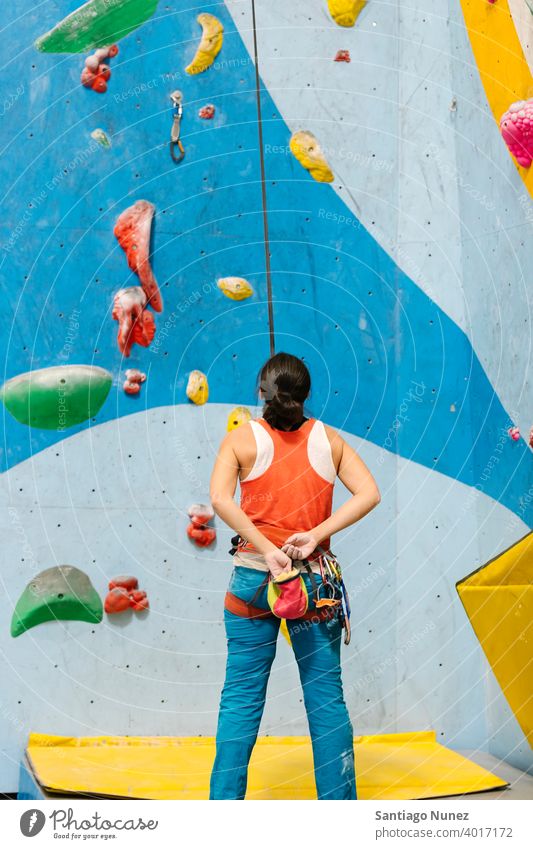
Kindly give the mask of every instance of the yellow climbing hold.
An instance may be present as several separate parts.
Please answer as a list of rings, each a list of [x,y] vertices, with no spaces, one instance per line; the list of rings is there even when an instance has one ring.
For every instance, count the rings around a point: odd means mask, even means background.
[[[367,0],[328,0],[328,5],[329,11],[333,19],[339,26],[348,27],[353,27],[360,13],[366,4]]]
[[[220,51],[223,43],[223,26],[219,19],[213,15],[208,13],[202,13],[198,15],[197,20],[202,28],[202,36],[195,55],[192,61],[186,68],[186,73],[192,75],[202,73],[213,64],[214,60]]]
[[[242,406],[238,406],[231,411],[228,417],[227,430],[229,432],[248,422],[252,417],[248,408]]]
[[[302,130],[294,133],[290,140],[290,150],[303,167],[306,168],[314,179],[320,182],[332,182],[334,179],[334,175],[316,138],[311,132]]]
[[[187,396],[194,404],[201,405],[207,403],[209,392],[207,378],[205,374],[198,370],[193,370],[189,376],[186,392]]]
[[[218,280],[217,285],[224,295],[233,300],[242,300],[251,296],[254,290],[251,285],[246,279],[238,277],[226,277]]]

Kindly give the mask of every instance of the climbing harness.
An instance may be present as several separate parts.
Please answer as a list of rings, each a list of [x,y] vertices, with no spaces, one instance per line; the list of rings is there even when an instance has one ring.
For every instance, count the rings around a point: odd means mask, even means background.
[[[173,122],[171,131],[170,148],[171,156],[174,162],[178,163],[182,161],[185,155],[185,151],[180,138],[181,125],[181,121],[183,113],[183,96],[181,91],[175,90],[170,96],[174,108],[173,115]],[[180,151],[177,154],[176,150]]]
[[[225,597],[225,601],[224,606],[227,611],[242,618],[253,619],[270,619],[279,618],[269,609],[260,608],[249,602],[247,602],[227,590]],[[308,621],[315,623],[330,619],[332,615],[329,609],[323,610],[308,610],[295,621]],[[265,588],[268,582],[268,576],[260,588],[261,591]]]
[[[308,594],[298,568],[292,570],[281,582],[275,579],[268,573],[249,603],[237,598],[231,593],[226,593],[225,608],[236,615],[251,618],[265,618],[276,616],[280,618],[325,621],[330,626],[338,620],[344,632],[344,644],[349,645],[351,637],[351,629],[350,622],[351,610],[347,591],[343,580],[341,566],[334,554],[318,546],[318,564],[320,569],[321,583],[317,582],[308,560],[294,561],[295,567],[299,562],[308,574],[312,589],[312,594],[315,604],[315,609],[308,610],[308,603],[304,604],[303,593]],[[256,607],[255,604],[266,587],[270,610]],[[237,534],[231,539],[232,547],[229,553],[234,555],[245,541]],[[284,583],[286,588],[287,599],[284,605],[282,597]],[[298,573],[299,583],[296,582],[297,574],[292,573]],[[290,615],[292,608],[294,615]]]

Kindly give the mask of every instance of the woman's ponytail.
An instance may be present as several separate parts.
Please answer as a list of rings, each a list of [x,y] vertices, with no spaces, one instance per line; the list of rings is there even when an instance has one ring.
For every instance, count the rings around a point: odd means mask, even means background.
[[[280,353],[275,355],[266,362],[260,373],[259,383],[264,399],[263,418],[275,429],[286,430],[302,422],[304,418],[304,403],[312,386],[309,372],[302,360],[290,354]]]

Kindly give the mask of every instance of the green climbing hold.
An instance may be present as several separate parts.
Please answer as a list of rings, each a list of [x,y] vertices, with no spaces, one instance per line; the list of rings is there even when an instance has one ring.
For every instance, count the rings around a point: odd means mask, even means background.
[[[101,600],[86,573],[75,567],[67,565],[62,565],[47,569],[35,576],[27,586],[17,602],[11,624],[11,636],[16,637],[33,627],[46,621],[55,620],[76,620],[97,623],[101,622],[103,617],[103,608]]]
[[[56,366],[25,373],[9,380],[0,388],[0,399],[14,418],[22,424],[32,427],[61,431],[87,420],[98,412],[106,399],[112,385],[112,375],[104,369],[94,366],[72,365],[70,366]]]
[[[57,24],[54,28],[37,39],[35,45],[39,51],[49,53],[79,53],[94,48],[113,44],[140,26],[154,14],[159,0],[89,0]]]

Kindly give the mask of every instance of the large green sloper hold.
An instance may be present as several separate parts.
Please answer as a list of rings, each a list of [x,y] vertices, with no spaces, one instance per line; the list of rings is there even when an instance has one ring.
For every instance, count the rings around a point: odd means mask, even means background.
[[[37,39],[35,45],[39,51],[49,53],[77,53],[86,51],[92,48],[105,46],[116,42],[140,26],[154,14],[159,0],[90,0],[60,21],[54,28]]]
[[[103,368],[83,365],[69,365],[52,367],[25,373],[9,380],[0,388],[0,399],[14,418],[22,424],[33,427],[61,431],[87,420],[95,415],[100,409],[108,395],[112,384],[112,375]]]
[[[16,605],[11,624],[11,636],[16,637],[33,627],[46,621],[55,620],[78,620],[93,623],[101,623],[103,616],[103,608],[101,600],[86,573],[75,567],[67,565],[63,565],[47,569],[35,576],[26,587]]]

